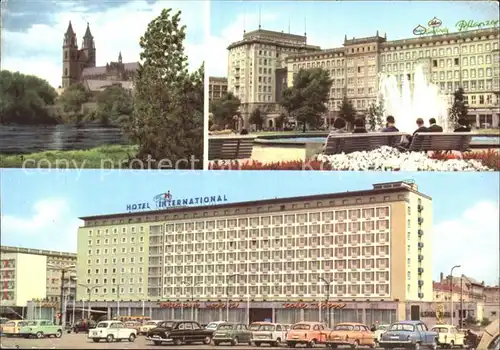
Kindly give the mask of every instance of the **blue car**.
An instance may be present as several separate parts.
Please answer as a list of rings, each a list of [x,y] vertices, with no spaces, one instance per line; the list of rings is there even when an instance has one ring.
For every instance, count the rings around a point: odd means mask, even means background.
[[[438,346],[438,333],[433,331],[429,331],[426,325],[421,321],[399,321],[390,325],[388,329],[381,337],[379,344],[379,346],[385,349],[404,348],[418,350],[422,348],[426,348],[435,350]]]

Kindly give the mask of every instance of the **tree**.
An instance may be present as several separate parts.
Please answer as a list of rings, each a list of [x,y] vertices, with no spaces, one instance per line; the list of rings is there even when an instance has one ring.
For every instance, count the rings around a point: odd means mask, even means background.
[[[219,99],[212,102],[210,109],[213,115],[213,122],[221,128],[226,128],[227,125],[233,125],[234,121],[234,116],[239,114],[238,110],[241,104],[240,99],[230,92],[228,92]]]
[[[264,119],[261,111],[259,108],[255,108],[257,109],[253,110],[250,116],[249,120],[250,124],[255,124],[257,129],[258,130],[262,130]]]
[[[284,129],[285,126],[287,122],[287,118],[286,114],[283,113],[282,112],[276,120],[276,128],[279,129]]]
[[[321,114],[327,112],[326,104],[328,100],[330,89],[333,81],[331,80],[327,71],[321,68],[311,68],[313,69],[300,70],[294,77],[292,86],[283,90],[281,104],[287,111],[289,115],[295,117],[296,122],[302,124],[304,133],[308,124],[313,127],[321,126],[322,122]]]
[[[27,75],[17,72],[11,72],[3,69],[0,73],[0,122],[6,124],[10,123],[19,124],[55,124],[59,121],[51,115],[49,109],[54,105],[57,93],[53,87],[46,81],[35,76]]]
[[[449,111],[449,124],[454,128],[458,126],[458,120],[462,118],[466,119],[468,114],[468,109],[464,94],[464,89],[460,86],[453,94],[454,101],[452,106]]]
[[[103,124],[114,123],[122,123],[131,117],[133,110],[133,99],[129,91],[117,85],[118,86],[112,86],[98,93],[96,97],[97,108],[95,115],[97,119]]]
[[[384,114],[384,102],[382,98],[378,98],[380,99],[376,102],[371,104],[369,108],[368,113],[366,120],[366,127],[368,131],[378,131],[383,128],[384,120],[383,116]]]
[[[140,57],[142,62],[139,66],[135,79],[136,92],[134,102],[134,111],[130,122],[126,129],[132,141],[138,144],[139,148],[136,158],[146,162],[152,167],[160,168],[190,169],[194,167],[202,170],[203,144],[204,69],[204,65],[192,73],[188,72],[187,68],[188,64],[183,43],[186,37],[186,27],[180,25],[181,17],[181,11],[171,15],[172,9],[164,9],[159,16],[150,22],[145,33],[140,40],[140,44],[142,51]]]
[[[353,124],[356,117],[356,111],[353,105],[351,100],[347,99],[347,97],[344,97],[341,104],[339,112],[339,117],[341,117],[346,120],[349,126]]]
[[[58,102],[63,108],[64,112],[68,113],[72,115],[77,115],[81,113],[82,108],[83,104],[89,102],[92,98],[92,94],[81,84],[75,84],[68,87],[59,97]]]

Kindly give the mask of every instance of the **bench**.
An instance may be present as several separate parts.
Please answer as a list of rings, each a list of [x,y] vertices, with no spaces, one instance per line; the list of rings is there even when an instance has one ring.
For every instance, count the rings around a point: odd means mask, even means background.
[[[251,158],[255,136],[235,136],[209,136],[209,142],[208,159],[209,161],[218,160],[230,160],[249,159]]]
[[[398,147],[401,143],[403,137],[407,137],[408,133],[398,132],[378,132],[374,133],[366,133],[352,134],[348,133],[330,134],[327,139],[325,148],[323,152],[324,154],[329,155],[345,153],[345,154],[360,151],[371,151],[380,148],[381,146]]]
[[[470,132],[441,132],[437,133],[427,132],[417,133],[412,137],[412,141],[408,147],[409,151],[423,152],[430,151],[455,151],[464,152],[468,150],[473,136]]]

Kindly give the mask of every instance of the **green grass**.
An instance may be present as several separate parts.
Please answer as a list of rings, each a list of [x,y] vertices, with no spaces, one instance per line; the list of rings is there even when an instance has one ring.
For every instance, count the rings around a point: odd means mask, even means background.
[[[109,169],[117,169],[125,167],[124,162],[128,161],[130,157],[134,157],[137,151],[137,146],[131,146],[109,145],[86,150],[70,151],[48,151],[36,153],[20,155],[10,155],[0,154],[0,168],[33,168],[86,169],[98,169],[102,168]]]

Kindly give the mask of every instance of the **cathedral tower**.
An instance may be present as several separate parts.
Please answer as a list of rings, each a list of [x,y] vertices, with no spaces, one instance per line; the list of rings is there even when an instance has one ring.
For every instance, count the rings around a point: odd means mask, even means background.
[[[81,50],[85,52],[86,62],[87,60],[85,67],[95,67],[96,65],[96,50],[93,36],[92,35],[89,27],[89,23],[87,23],[87,26],[85,34],[83,38],[83,45]]]
[[[64,36],[63,49],[63,66],[62,87],[65,88],[78,81],[79,74],[78,69],[79,69],[78,62],[78,49],[76,35],[73,30],[72,25],[70,21],[66,32]]]

